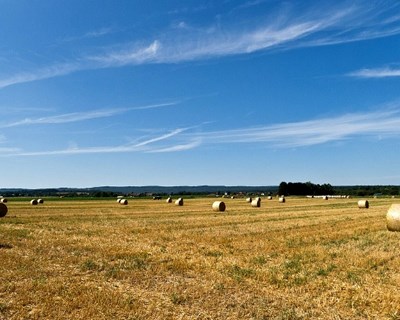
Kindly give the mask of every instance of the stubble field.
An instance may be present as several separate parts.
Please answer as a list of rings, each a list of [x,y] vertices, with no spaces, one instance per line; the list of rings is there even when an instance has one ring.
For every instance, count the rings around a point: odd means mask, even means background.
[[[400,233],[386,231],[385,215],[389,206],[397,199],[371,199],[369,209],[357,209],[357,199],[322,199],[288,198],[286,203],[279,203],[277,199],[262,199],[261,208],[253,208],[243,199],[224,199],[228,209],[222,213],[213,212],[210,207],[215,198],[186,199],[183,207],[161,201],[130,199],[127,206],[119,205],[115,200],[59,201],[46,199],[44,204],[32,207],[28,201],[9,200],[7,216],[0,219],[0,319],[400,319]]]

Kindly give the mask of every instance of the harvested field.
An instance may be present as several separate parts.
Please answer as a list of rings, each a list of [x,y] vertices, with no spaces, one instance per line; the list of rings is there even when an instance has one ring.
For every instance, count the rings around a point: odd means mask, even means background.
[[[185,199],[185,206],[180,207],[150,200],[130,200],[128,206],[116,206],[115,199],[97,201],[59,201],[46,200],[46,206],[31,206],[28,201],[9,200],[7,216],[0,219],[0,319],[369,319],[400,319],[400,233],[386,231],[386,212],[395,199],[371,199],[369,210],[358,210],[356,199],[332,199],[322,203],[320,199],[290,198],[284,206],[277,201],[265,201],[259,210],[254,210],[242,199],[231,199],[225,212],[212,212],[212,199]]]

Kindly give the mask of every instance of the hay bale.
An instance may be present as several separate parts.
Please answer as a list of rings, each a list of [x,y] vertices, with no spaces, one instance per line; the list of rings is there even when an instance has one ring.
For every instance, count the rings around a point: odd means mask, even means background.
[[[279,203],[285,203],[286,201],[285,197],[284,196],[280,196],[279,199]]]
[[[268,196],[267,198],[268,200],[272,200],[272,196]]]
[[[249,198],[246,198],[246,202],[249,203],[251,203],[253,199],[251,197],[247,197]]]
[[[358,208],[363,209],[363,208],[367,209],[369,208],[369,204],[368,200],[359,200],[358,203]]]
[[[43,201],[45,200],[41,199],[36,200],[38,201],[38,204],[42,204],[45,202]]]
[[[122,199],[120,198],[118,198],[117,201],[117,203],[120,203]]]
[[[175,205],[179,206],[183,206],[183,198],[179,198],[175,201]]]
[[[390,231],[400,231],[400,204],[392,204],[388,211],[386,216],[387,228]]]
[[[120,202],[121,205],[128,205],[128,200],[126,199],[121,199]]]
[[[166,203],[172,203],[172,199],[173,198],[169,197],[166,199]]]
[[[1,198],[0,202],[2,203],[6,203],[9,201],[5,198]]]
[[[32,199],[30,202],[31,205],[37,205],[38,203],[39,202],[35,199]]]
[[[254,207],[260,207],[261,205],[261,198],[257,197],[253,200],[252,199],[251,206]]]
[[[322,197],[323,199],[324,200],[328,200],[328,195],[327,197],[326,195]]]
[[[221,212],[225,211],[226,207],[225,203],[222,201],[215,201],[212,205],[212,209],[215,211]]]
[[[0,217],[4,217],[7,214],[8,210],[7,206],[3,203],[1,201],[0,206]]]

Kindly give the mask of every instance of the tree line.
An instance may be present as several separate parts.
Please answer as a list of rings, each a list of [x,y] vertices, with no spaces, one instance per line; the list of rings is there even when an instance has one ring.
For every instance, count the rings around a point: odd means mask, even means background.
[[[320,185],[309,182],[304,183],[300,182],[287,182],[282,181],[278,188],[278,194],[287,196],[288,195],[334,195],[368,196],[380,195],[385,196],[393,196],[400,195],[400,186],[382,185],[376,185],[370,186],[366,185],[360,186],[333,186],[328,183]]]
[[[155,195],[164,196],[177,194],[188,196],[204,196],[212,194],[221,195],[226,194],[230,195],[241,194],[245,195],[250,194],[259,194],[272,195],[276,194],[283,195],[296,195],[300,196],[311,195],[348,195],[361,197],[378,195],[387,196],[395,196],[400,195],[400,186],[386,185],[365,185],[343,186],[333,186],[329,183],[321,184],[315,184],[311,182],[287,182],[283,181],[277,186],[252,187],[240,186],[231,187],[211,186],[191,187],[184,191],[184,187],[179,187],[183,190],[178,190],[178,187],[172,189],[156,187],[152,191],[150,187],[146,187],[146,192],[132,192],[127,188],[115,188],[115,191],[110,188],[106,188],[102,190],[98,188],[74,189],[63,188],[43,189],[0,189],[0,196],[9,197],[42,197],[47,196],[60,197],[90,197],[99,198],[116,197],[119,195],[141,197],[147,197]]]
[[[278,194],[287,196],[290,195],[331,195],[335,194],[334,188],[329,184],[314,184],[310,182],[303,183],[299,182],[281,182],[278,189]]]

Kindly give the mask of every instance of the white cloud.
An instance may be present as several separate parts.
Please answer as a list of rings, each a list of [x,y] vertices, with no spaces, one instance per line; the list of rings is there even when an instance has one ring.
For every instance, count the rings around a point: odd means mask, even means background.
[[[202,132],[198,132],[198,127],[178,128],[158,136],[148,137],[143,141],[114,146],[87,147],[81,148],[75,145],[63,150],[32,152],[25,152],[21,151],[0,154],[4,156],[37,156],[60,155],[70,155],[104,153],[144,152],[149,153],[178,152],[195,148],[205,145],[232,144],[255,144],[277,148],[305,147],[347,140],[369,137],[381,139],[400,136],[400,110],[395,108],[390,110],[380,110],[373,112],[346,114],[342,116],[279,124],[254,128],[248,128]]]
[[[367,69],[363,69],[349,73],[348,76],[360,78],[381,78],[396,77],[400,77],[400,69],[396,68],[384,67],[385,68]]]
[[[188,129],[176,129],[171,132],[158,137],[149,139],[144,141],[137,144],[136,143],[136,147],[141,147],[149,144],[167,139],[176,135]]]
[[[101,110],[86,112],[81,112],[71,113],[53,116],[48,117],[44,117],[32,119],[28,118],[8,124],[0,125],[1,128],[6,128],[19,126],[41,124],[57,124],[75,122],[79,121],[90,120],[98,118],[109,117],[117,114],[123,112],[119,109],[114,110]]]
[[[0,89],[13,85],[51,78],[65,75],[84,69],[81,64],[75,62],[71,62],[73,63],[68,63],[56,64],[52,66],[39,69],[32,72],[25,72],[14,75],[7,78],[0,79]]]
[[[149,153],[158,153],[177,152],[184,151],[188,150],[193,149],[200,146],[201,144],[201,139],[196,139],[184,144],[179,144],[162,148],[150,150],[151,151],[146,151]]]
[[[56,124],[69,123],[88,120],[93,120],[93,119],[109,117],[135,110],[141,110],[157,108],[172,106],[177,104],[179,102],[171,102],[165,103],[153,104],[135,107],[95,110],[83,112],[77,112],[57,115],[53,116],[36,118],[33,119],[29,118],[6,124],[0,124],[0,128],[8,128],[12,127],[28,125],[49,124]]]
[[[155,40],[149,45],[144,47],[136,46],[132,49],[127,49],[115,52],[111,52],[104,55],[93,56],[87,57],[87,61],[93,61],[97,63],[102,67],[114,67],[128,65],[128,64],[135,65],[150,63],[157,61],[158,54],[161,47],[161,43],[157,40]]]
[[[335,25],[344,17],[352,13],[352,9],[335,11],[323,16],[309,16],[301,18],[276,18],[276,21],[262,22],[256,27],[246,30],[212,28],[208,27],[203,30],[189,28],[187,33],[183,32],[176,35],[170,34],[153,41],[149,45],[130,48],[118,51],[114,51],[100,55],[88,57],[89,61],[94,61],[105,67],[154,63],[175,63],[213,58],[233,55],[246,54],[281,46],[291,47],[291,41],[299,41],[308,36],[323,30],[330,26]]]
[[[97,30],[91,31],[86,33],[83,37],[88,38],[95,38],[103,36],[109,34],[113,32],[113,29],[108,27],[104,27]]]
[[[5,155],[14,154],[21,152],[22,151],[18,148],[14,148],[0,147],[0,155],[5,154]]]
[[[208,132],[201,134],[203,143],[213,144],[224,143],[269,143],[275,147],[301,147],[315,145],[363,136],[378,136],[385,137],[395,135],[400,135],[400,111],[379,111],[377,112],[349,114],[337,117],[283,124],[279,124],[262,127]]]
[[[178,23],[173,25],[173,28],[181,29],[185,29],[189,28],[189,27],[185,21],[181,21]]]
[[[12,147],[0,147],[0,155],[3,154],[8,154],[13,153],[20,152],[20,149]],[[8,143],[7,142],[7,140],[5,136],[1,134],[0,135],[0,144]]]
[[[264,3],[270,0],[254,0],[252,1],[248,1],[240,5],[233,10],[237,10],[244,9],[248,8],[260,5],[260,4]]]
[[[341,1],[329,6],[318,3],[308,7],[297,7],[291,10],[279,10],[271,12],[269,16],[260,18],[246,28],[220,24],[206,26],[202,29],[196,28],[173,28],[161,31],[153,39],[133,40],[135,45],[120,45],[120,49],[106,49],[99,53],[83,56],[68,63],[54,64],[49,67],[30,72],[25,72],[0,79],[0,89],[12,85],[64,75],[81,70],[117,67],[132,65],[163,63],[176,63],[245,54],[274,49],[290,49],[299,47],[329,45],[377,38],[400,34],[400,19],[397,13],[400,6],[398,2],[394,1],[371,3],[366,4],[362,1]],[[110,32],[105,29],[98,34]]]
[[[15,149],[10,149],[8,153],[0,154],[0,156],[42,156],[65,155],[94,154],[118,153],[137,152],[158,152],[163,152],[164,147],[158,145],[152,146],[156,143],[173,137],[183,132],[188,129],[183,128],[179,128],[167,133],[146,140],[138,143],[130,143],[122,145],[112,146],[86,147],[80,147],[75,143],[68,148],[60,150],[53,150],[39,151],[27,152]],[[180,151],[189,149],[188,145],[184,146],[168,146],[169,151]]]
[[[104,27],[99,29],[90,31],[85,33],[85,34],[77,36],[72,36],[63,38],[62,41],[64,42],[68,42],[86,39],[102,37],[103,36],[110,34],[114,32],[114,29],[109,27]]]

